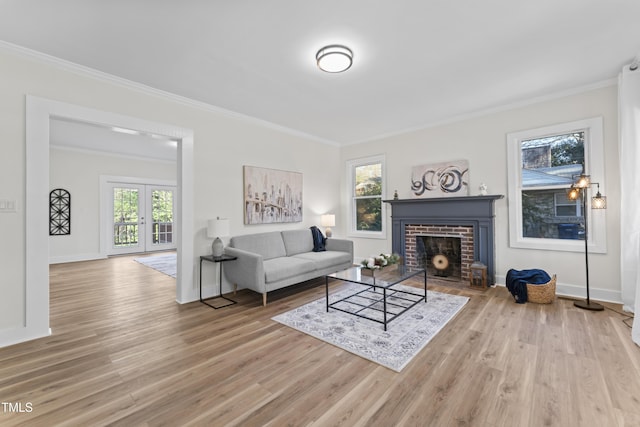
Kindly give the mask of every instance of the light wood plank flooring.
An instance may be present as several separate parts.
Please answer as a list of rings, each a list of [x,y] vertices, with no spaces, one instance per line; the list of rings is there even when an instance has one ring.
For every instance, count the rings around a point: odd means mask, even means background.
[[[324,296],[323,280],[317,280],[270,296],[269,306],[263,308],[261,296],[246,290],[237,293],[239,304],[216,311],[198,302],[184,305],[176,304],[173,279],[134,262],[130,256],[51,266],[51,337],[0,349],[0,425],[50,426],[54,425],[177,426],[266,426],[640,426],[640,349],[630,340],[630,330],[623,322],[624,316],[613,311],[589,312],[575,308],[570,300],[559,299],[552,305],[516,304],[506,289],[498,287],[485,292],[430,283],[430,289],[471,296],[469,303],[400,374],[270,320],[273,315]],[[19,403],[32,407],[31,412],[12,413],[4,403]]]

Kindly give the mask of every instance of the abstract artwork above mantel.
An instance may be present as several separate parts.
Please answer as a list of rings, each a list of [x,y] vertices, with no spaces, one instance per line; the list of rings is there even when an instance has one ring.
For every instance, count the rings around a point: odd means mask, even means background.
[[[302,201],[302,173],[249,166],[243,166],[244,178],[244,224],[286,223],[302,221],[303,206]]]
[[[467,160],[459,160],[455,161],[424,165],[414,166],[412,170],[411,181],[412,198],[430,198],[441,197],[464,196],[469,195],[469,189],[468,185],[469,177],[469,169]]]

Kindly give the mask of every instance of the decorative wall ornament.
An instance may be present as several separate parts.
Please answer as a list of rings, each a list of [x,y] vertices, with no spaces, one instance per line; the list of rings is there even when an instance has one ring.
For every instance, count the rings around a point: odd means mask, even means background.
[[[411,183],[412,197],[417,198],[449,197],[456,196],[466,196],[469,192],[468,183],[469,179],[468,160],[459,160],[456,161],[416,166],[412,169]]]
[[[303,204],[302,199],[302,173],[248,166],[243,166],[244,178],[244,224],[286,223],[302,221]]]
[[[71,197],[69,191],[62,189],[55,189],[50,192],[50,199],[49,203],[50,211],[49,218],[50,226],[49,235],[70,235],[71,227]]]

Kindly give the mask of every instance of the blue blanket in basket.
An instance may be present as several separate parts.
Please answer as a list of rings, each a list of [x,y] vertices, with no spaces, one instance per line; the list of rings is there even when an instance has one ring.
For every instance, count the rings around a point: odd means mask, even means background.
[[[526,284],[543,284],[548,283],[551,279],[548,273],[543,270],[539,269],[520,270],[510,269],[507,274],[506,279],[506,286],[513,296],[516,302],[522,304],[528,301],[527,289]]]

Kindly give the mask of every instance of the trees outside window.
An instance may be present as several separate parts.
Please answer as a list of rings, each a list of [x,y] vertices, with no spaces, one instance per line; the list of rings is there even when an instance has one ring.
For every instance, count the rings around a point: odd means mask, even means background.
[[[573,181],[573,177],[583,172],[585,165],[585,153],[584,149],[585,131],[578,131],[525,140],[521,141],[520,145],[522,162],[521,185],[522,189],[522,213],[523,237],[554,239],[563,238],[578,239],[585,234],[577,232],[583,220],[576,207],[580,201],[569,201],[566,197],[566,188],[570,186]]]
[[[385,222],[383,197],[384,193],[384,158],[379,156],[362,159],[352,160],[347,163],[348,183],[349,202],[351,223],[350,228],[350,234],[365,237],[384,237]]]

